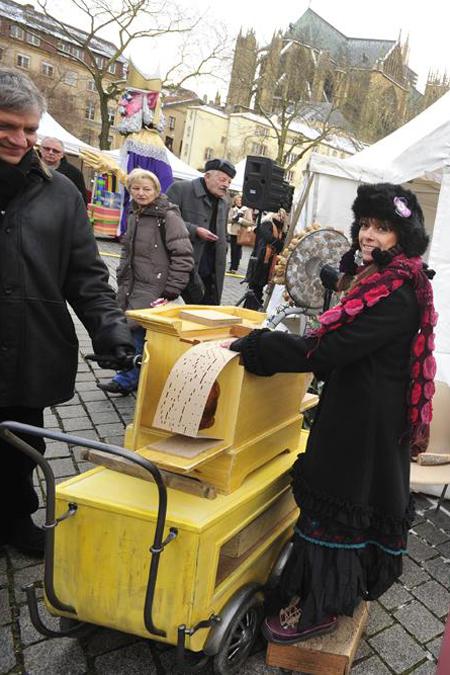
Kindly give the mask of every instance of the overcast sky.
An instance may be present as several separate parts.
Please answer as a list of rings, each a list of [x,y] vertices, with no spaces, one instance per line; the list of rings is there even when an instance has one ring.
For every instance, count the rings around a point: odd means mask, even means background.
[[[195,10],[210,22],[218,21],[226,25],[231,44],[241,26],[245,29],[254,28],[258,41],[266,42],[277,28],[286,29],[290,22],[295,22],[309,6],[330,23],[347,36],[386,39],[396,39],[401,31],[404,39],[409,35],[410,53],[409,65],[419,76],[418,89],[423,89],[429,69],[450,72],[450,47],[449,24],[450,10],[444,0],[429,0],[419,3],[409,0],[378,0],[371,2],[360,0],[291,0],[278,0],[269,4],[259,0],[179,0],[177,4],[188,11]],[[50,10],[77,26],[77,15],[71,11],[72,3],[68,0],[48,0]],[[131,56],[141,66],[148,62],[150,55],[149,50],[144,48],[144,44],[141,40],[132,47]],[[202,82],[194,86],[200,95],[207,90],[210,96],[218,87],[217,83]],[[170,49],[164,49],[164,58],[166,62],[170,61]],[[38,8],[36,0],[28,0]],[[219,84],[219,88],[226,91],[226,86]],[[18,0],[22,4],[26,4],[27,0]]]

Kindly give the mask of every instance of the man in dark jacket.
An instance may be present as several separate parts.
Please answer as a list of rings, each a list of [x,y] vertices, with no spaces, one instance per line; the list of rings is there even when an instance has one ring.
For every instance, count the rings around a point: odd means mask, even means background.
[[[88,331],[96,354],[113,355],[101,365],[120,366],[134,350],[132,339],[124,317],[116,303],[114,293],[108,284],[108,272],[100,258],[80,193],[67,178],[44,167],[33,148],[45,101],[30,79],[22,72],[0,67],[0,395],[0,421],[11,420],[42,427],[44,408],[72,399],[78,360],[78,343],[67,305],[69,303]],[[0,447],[0,544],[8,544],[25,553],[37,555],[43,553],[43,532],[33,524],[31,514],[38,508],[38,500],[32,484],[33,461],[1,439]],[[29,442],[42,454],[46,448],[42,439],[28,438]]]
[[[227,243],[226,242],[226,228],[229,206],[227,195],[229,186],[236,173],[234,166],[227,160],[213,159],[206,162],[204,176],[190,181],[181,181],[173,183],[167,191],[167,195],[170,201],[178,205],[189,232],[194,250],[195,267],[188,286],[182,297],[187,303],[206,304],[220,304],[225,272]]]
[[[63,142],[59,139],[51,137],[46,137],[41,141],[40,151],[41,157],[46,166],[61,173],[69,178],[73,182],[80,192],[86,205],[88,200],[87,190],[82,172],[68,161],[64,153],[64,147]]]

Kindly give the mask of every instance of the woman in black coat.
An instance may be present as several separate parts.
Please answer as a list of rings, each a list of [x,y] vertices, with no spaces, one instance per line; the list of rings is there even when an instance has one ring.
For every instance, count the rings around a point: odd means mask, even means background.
[[[410,455],[425,450],[431,413],[431,399],[434,391],[433,326],[437,318],[433,308],[431,287],[420,257],[428,244],[421,209],[414,194],[395,184],[361,185],[353,209],[356,218],[352,227],[353,246],[341,263],[345,273],[340,285],[349,286],[340,303],[320,316],[320,327],[306,338],[269,330],[256,331],[230,344],[230,348],[241,353],[246,370],[266,376],[279,372],[312,372],[326,381],[306,449],[293,466],[293,492],[301,511],[293,538],[293,551],[273,600],[274,615],[267,617],[262,628],[268,640],[286,645],[336,628],[338,614],[351,616],[360,599],[373,600],[383,594],[402,573],[402,560],[413,515],[413,505],[409,490]]]
[[[256,228],[255,232],[256,236],[255,245],[247,272],[246,279],[249,285],[249,292],[243,307],[259,310],[263,304],[263,291],[270,278],[276,256],[282,249],[285,236],[283,230],[286,217],[286,213],[284,209],[280,209],[277,213],[269,213],[264,216],[261,222]]]

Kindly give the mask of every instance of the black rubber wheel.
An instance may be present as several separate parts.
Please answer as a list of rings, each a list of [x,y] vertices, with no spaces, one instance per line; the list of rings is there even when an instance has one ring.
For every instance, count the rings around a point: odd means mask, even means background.
[[[263,616],[263,608],[261,600],[255,595],[247,600],[238,610],[231,622],[222,644],[218,653],[213,660],[213,670],[216,675],[229,675],[239,672],[251,651],[259,632],[260,626]]]
[[[61,631],[73,630],[73,634],[68,634],[67,637],[71,637],[77,639],[81,639],[89,637],[96,631],[98,627],[96,625],[87,623],[83,623],[71,618],[65,617],[60,617],[59,624]]]

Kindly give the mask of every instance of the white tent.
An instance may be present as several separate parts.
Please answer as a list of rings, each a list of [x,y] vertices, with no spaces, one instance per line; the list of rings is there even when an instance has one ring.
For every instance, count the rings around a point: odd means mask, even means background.
[[[100,150],[82,141],[68,131],[61,125],[48,113],[44,113],[42,117],[38,132],[38,137],[39,141],[48,136],[60,139],[64,144],[65,149],[68,154],[79,155],[80,150],[85,149],[89,149],[98,152]],[[167,149],[167,154],[172,170],[174,177],[180,179],[191,180],[203,174],[188,165],[177,157]],[[106,152],[120,164],[120,149]]]
[[[448,223],[450,211],[450,91],[415,118],[388,136],[345,161],[313,154],[310,160],[300,202],[302,206],[299,222],[301,227],[313,221],[334,226],[348,232],[351,222],[351,205],[355,197],[357,185],[362,182],[388,182],[401,183],[416,193],[423,207],[427,230],[432,237],[428,255],[428,263],[437,273],[433,283],[436,308],[440,315],[436,333],[436,353],[438,365],[438,378],[450,382],[450,309],[448,299],[450,288],[450,229]]]

